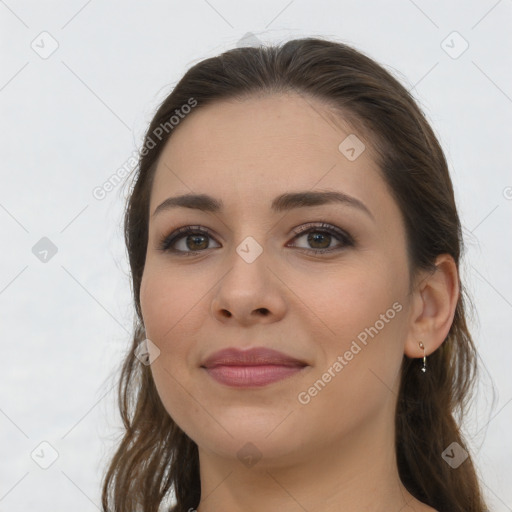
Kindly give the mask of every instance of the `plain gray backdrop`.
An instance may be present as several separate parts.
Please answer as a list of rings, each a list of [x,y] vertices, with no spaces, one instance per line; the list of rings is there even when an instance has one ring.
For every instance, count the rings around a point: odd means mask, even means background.
[[[74,0],[66,2],[0,1],[2,56],[0,78],[2,181],[0,192],[1,261],[0,304],[2,346],[0,400],[0,511],[99,510],[100,477],[121,430],[113,387],[118,366],[131,341],[132,309],[130,283],[121,225],[126,189],[122,183],[99,200],[93,192],[129,163],[156,108],[191,64],[233,47],[249,32],[265,44],[316,35],[351,44],[384,65],[412,92],[434,128],[448,159],[468,251],[460,273],[474,300],[478,316],[470,324],[480,355],[482,379],[472,413],[464,427],[493,512],[512,511],[512,387],[511,383],[512,347],[512,179],[510,151],[512,144],[512,0],[453,1],[395,0],[390,2],[310,1],[298,0],[237,2],[233,0],[139,1]]]

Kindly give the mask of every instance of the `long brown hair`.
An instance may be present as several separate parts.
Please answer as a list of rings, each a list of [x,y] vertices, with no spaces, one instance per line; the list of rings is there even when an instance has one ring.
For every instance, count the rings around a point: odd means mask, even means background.
[[[290,40],[282,45],[237,48],[200,62],[190,68],[158,109],[147,131],[124,217],[124,232],[131,270],[133,296],[136,312],[133,341],[122,366],[118,388],[118,399],[125,432],[103,478],[102,504],[105,511],[131,511],[156,512],[166,496],[173,490],[178,501],[172,511],[183,512],[198,506],[201,494],[197,445],[176,425],[160,401],[149,366],[139,363],[134,351],[144,336],[139,294],[147,247],[150,191],[159,155],[176,128],[169,120],[177,110],[186,114],[193,100],[195,109],[222,99],[244,98],[252,95],[293,92],[319,100],[364,135],[374,149],[382,175],[404,218],[406,229],[410,283],[419,270],[435,270],[435,258],[446,252],[454,258],[458,269],[463,247],[462,233],[447,163],[439,142],[421,110],[405,87],[385,69],[363,53],[345,44],[318,38]],[[430,355],[427,375],[417,371],[421,360],[404,357],[395,420],[397,464],[401,480],[412,495],[441,512],[482,512],[486,510],[476,471],[470,455],[458,468],[452,468],[440,455],[453,441],[470,452],[459,429],[477,376],[477,353],[467,325],[467,306],[473,304],[459,278],[460,293],[450,331],[440,348]]]

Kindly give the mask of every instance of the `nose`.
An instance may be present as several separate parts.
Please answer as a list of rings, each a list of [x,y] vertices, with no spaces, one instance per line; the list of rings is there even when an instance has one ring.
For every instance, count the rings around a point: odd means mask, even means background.
[[[231,267],[224,275],[217,287],[211,303],[212,313],[216,319],[224,323],[234,323],[245,326],[257,323],[271,323],[279,320],[284,316],[286,309],[285,291],[286,287],[279,278],[279,274],[262,254],[254,261],[250,263],[246,261],[235,252],[234,256],[231,260]]]

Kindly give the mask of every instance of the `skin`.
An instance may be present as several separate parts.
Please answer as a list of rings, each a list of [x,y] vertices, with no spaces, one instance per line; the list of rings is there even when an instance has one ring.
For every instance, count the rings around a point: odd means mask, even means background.
[[[176,129],[160,156],[151,195],[150,213],[167,197],[190,193],[206,193],[224,201],[225,211],[213,213],[180,207],[150,217],[148,246],[140,297],[146,335],[161,351],[150,367],[163,405],[175,421],[198,445],[202,494],[198,512],[267,510],[323,512],[434,511],[413,497],[400,482],[395,459],[394,416],[402,357],[423,358],[422,340],[428,356],[443,343],[452,322],[459,292],[456,265],[449,255],[438,256],[436,273],[418,275],[413,296],[409,295],[405,231],[399,208],[390,195],[372,155],[370,142],[357,133],[367,148],[352,162],[337,147],[353,131],[342,119],[332,123],[322,103],[291,93],[232,101],[222,101],[194,111]],[[202,359],[221,348],[267,346],[308,362],[303,372],[261,388],[234,388],[215,382],[200,366]],[[269,203],[280,193],[304,190],[337,190],[357,198],[367,206],[374,218],[350,206],[333,204],[299,208],[275,214]],[[360,332],[376,323],[396,301],[403,307],[306,405],[298,402],[298,394],[308,390],[349,348]],[[210,229],[211,237],[187,244],[186,236],[174,244],[179,250],[198,253],[188,257],[158,250],[158,240],[186,224]],[[354,247],[328,235],[327,242],[312,244],[304,234],[297,237],[292,230],[305,224],[327,222],[358,238]],[[248,264],[235,250],[248,235],[254,238],[264,250],[256,260]],[[249,453],[262,458],[249,467],[237,454],[243,446]],[[328,246],[343,249],[321,255],[300,251]]]

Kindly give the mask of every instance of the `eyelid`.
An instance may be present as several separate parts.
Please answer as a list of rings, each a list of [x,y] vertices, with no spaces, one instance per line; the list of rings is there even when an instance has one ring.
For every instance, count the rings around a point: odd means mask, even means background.
[[[329,223],[321,221],[311,222],[303,224],[293,229],[292,232],[297,235],[309,230],[316,229],[320,231],[324,230],[327,231],[333,231],[340,235],[350,239],[352,238],[349,233]]]

